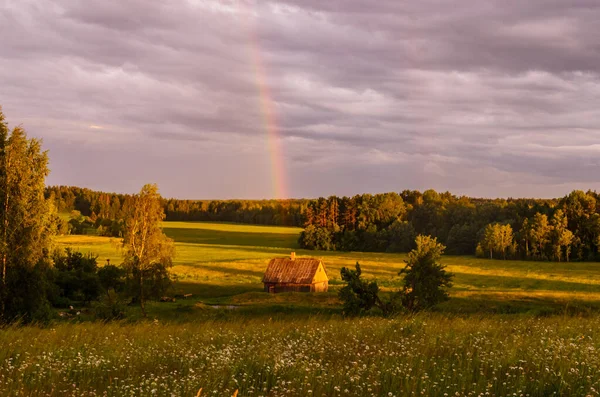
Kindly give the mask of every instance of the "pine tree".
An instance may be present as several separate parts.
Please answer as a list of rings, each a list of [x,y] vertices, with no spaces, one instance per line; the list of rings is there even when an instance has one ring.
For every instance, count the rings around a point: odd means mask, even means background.
[[[429,308],[437,304],[449,299],[448,289],[452,286],[452,281],[453,275],[445,270],[445,266],[437,262],[439,261],[446,247],[436,241],[438,239],[427,236],[419,235],[416,239],[416,248],[409,253],[405,268],[399,274],[404,274],[403,304],[408,310],[413,311]]]

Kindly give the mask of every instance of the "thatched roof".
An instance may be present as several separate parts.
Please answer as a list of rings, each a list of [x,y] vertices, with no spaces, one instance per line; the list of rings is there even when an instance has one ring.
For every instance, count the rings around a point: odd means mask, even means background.
[[[311,258],[303,258],[293,259],[289,258],[275,258],[271,260],[263,277],[263,283],[280,283],[303,284],[311,284],[321,262],[319,259]]]

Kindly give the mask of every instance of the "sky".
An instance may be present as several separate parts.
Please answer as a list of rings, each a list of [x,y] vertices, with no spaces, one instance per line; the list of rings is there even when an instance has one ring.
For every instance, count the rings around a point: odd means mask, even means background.
[[[51,172],[47,184],[73,185],[112,192],[133,193],[145,183],[157,183],[163,196],[196,199],[311,197],[428,189],[482,197],[560,197],[575,189],[600,189],[600,3],[596,0],[452,0],[326,0],[250,1],[198,0],[0,0],[0,104],[10,126],[22,125],[30,137],[41,138],[49,152]]]

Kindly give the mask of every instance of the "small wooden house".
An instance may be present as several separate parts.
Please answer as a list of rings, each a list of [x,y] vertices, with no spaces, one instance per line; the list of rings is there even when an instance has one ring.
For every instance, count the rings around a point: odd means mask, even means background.
[[[328,279],[324,265],[321,260],[313,258],[296,258],[293,252],[290,257],[284,258],[275,258],[271,260],[263,277],[264,288],[265,292],[273,293],[294,291],[299,292],[326,292],[328,289]]]

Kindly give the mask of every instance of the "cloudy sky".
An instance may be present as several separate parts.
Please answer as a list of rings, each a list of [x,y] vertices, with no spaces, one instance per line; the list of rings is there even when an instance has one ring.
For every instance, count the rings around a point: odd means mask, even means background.
[[[22,124],[30,136],[42,138],[51,158],[49,184],[78,185],[107,191],[134,192],[147,182],[157,182],[164,196],[184,198],[268,198],[276,196],[309,197],[432,188],[460,194],[493,197],[519,196],[558,197],[575,188],[600,189],[600,4],[597,0],[481,0],[475,1],[451,0],[324,0],[252,1],[195,0],[0,0],[0,103],[10,125]]]

